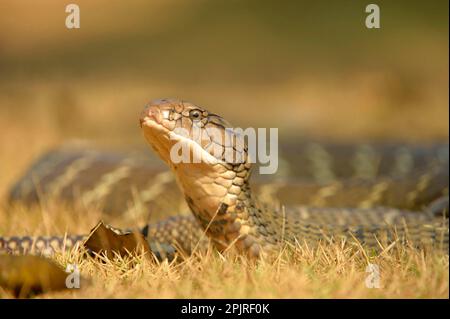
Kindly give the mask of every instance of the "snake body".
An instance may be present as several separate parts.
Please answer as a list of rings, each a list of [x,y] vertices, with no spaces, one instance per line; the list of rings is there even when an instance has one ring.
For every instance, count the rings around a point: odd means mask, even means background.
[[[396,239],[405,240],[415,246],[430,246],[448,249],[448,220],[443,214],[448,207],[448,146],[439,149],[433,161],[426,160],[431,152],[419,153],[412,160],[422,164],[411,172],[411,158],[403,157],[402,165],[395,169],[386,165],[379,166],[394,172],[391,177],[374,181],[364,180],[365,176],[376,176],[369,166],[359,170],[357,181],[346,183],[334,180],[330,175],[326,156],[322,156],[322,161],[315,171],[321,182],[319,186],[312,184],[279,186],[283,193],[293,192],[302,206],[286,207],[259,199],[250,183],[251,166],[246,146],[240,148],[238,144],[224,144],[217,136],[205,134],[198,141],[193,135],[194,127],[205,133],[210,128],[216,128],[224,135],[229,133],[226,129],[232,127],[226,120],[194,104],[176,100],[158,100],[148,104],[140,116],[140,123],[144,136],[151,147],[171,169],[192,216],[176,216],[146,226],[142,231],[156,254],[164,255],[171,246],[191,254],[193,247],[203,246],[207,242],[203,234],[221,251],[234,250],[242,254],[255,257],[278,250],[287,242],[294,244],[310,244],[342,238],[356,240],[369,247],[377,247],[380,241],[391,242]],[[64,237],[13,238],[0,237],[0,250],[15,252],[42,251],[50,247],[55,250],[74,245],[83,238],[78,236]],[[65,178],[54,179],[45,191],[53,195],[57,194],[74,179],[76,175],[98,159],[94,153],[90,155],[57,157],[62,161],[55,167],[66,167],[70,163],[72,171],[66,171]],[[134,169],[142,173],[144,164],[128,163],[126,168],[118,169],[101,183],[97,181],[95,191],[83,195],[85,201],[92,202],[102,197],[116,180],[145,174],[130,174]],[[174,163],[170,156],[170,149],[177,143],[181,143],[190,153],[199,152],[207,158],[214,156],[215,161],[203,161],[199,163]],[[23,194],[33,194],[32,187],[19,183],[12,191],[12,200],[24,198]],[[243,161],[236,163],[228,162],[224,156],[225,151],[238,152]],[[223,150],[218,157],[210,149],[212,143]],[[178,134],[176,128],[185,128],[189,133],[188,137]],[[358,160],[363,163],[373,161],[373,156],[364,156]],[[297,175],[302,174],[301,160],[297,160]],[[321,148],[314,147],[308,151],[321,155]],[[168,184],[175,182],[169,178],[162,178]],[[153,174],[165,174],[158,168]],[[40,172],[45,171],[45,165],[40,164]],[[262,179],[259,184],[264,188]],[[52,162],[48,159],[42,163]],[[401,152],[396,155],[401,158]]]

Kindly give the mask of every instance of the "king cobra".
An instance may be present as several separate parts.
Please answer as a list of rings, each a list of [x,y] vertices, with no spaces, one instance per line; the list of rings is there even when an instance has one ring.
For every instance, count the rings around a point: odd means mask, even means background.
[[[397,199],[388,206],[374,206],[375,199],[363,201],[363,204],[331,207],[321,207],[321,199],[330,196],[329,192],[343,184],[335,184],[316,194],[315,205],[286,206],[260,201],[250,184],[251,164],[248,148],[245,142],[229,130],[233,126],[221,117],[191,103],[184,101],[167,99],[150,102],[141,113],[139,122],[144,136],[149,145],[170,168],[192,214],[188,216],[173,216],[156,223],[149,224],[141,230],[149,243],[152,251],[161,258],[178,251],[190,254],[195,248],[202,249],[210,242],[220,251],[234,251],[253,258],[279,251],[286,243],[300,245],[341,240],[358,242],[367,247],[378,247],[384,242],[400,241],[415,247],[430,247],[448,250],[448,158],[435,165],[418,170],[397,180],[377,184],[381,192],[387,193],[388,187]],[[11,253],[41,253],[48,250],[55,251],[69,248],[82,241],[86,237],[69,235],[62,237],[0,237],[0,251]],[[201,162],[174,162],[171,157],[171,151],[175,145],[181,145],[191,158],[196,154],[201,154]],[[227,152],[240,155],[241,161],[235,163],[226,157]],[[184,128],[188,135],[178,133],[178,128]],[[213,127],[219,134],[208,134]],[[302,199],[301,188],[296,198]],[[225,139],[226,134],[232,134],[231,139]],[[359,188],[353,188],[352,192],[357,194]],[[195,135],[200,132],[200,139]]]

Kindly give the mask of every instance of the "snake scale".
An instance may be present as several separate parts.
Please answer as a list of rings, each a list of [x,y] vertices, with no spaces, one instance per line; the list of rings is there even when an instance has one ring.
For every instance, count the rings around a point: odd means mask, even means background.
[[[203,248],[209,241],[221,251],[232,250],[253,257],[257,257],[278,250],[287,242],[295,244],[310,244],[342,238],[356,240],[369,247],[377,247],[380,241],[406,240],[415,247],[433,246],[448,250],[448,144],[424,148],[385,146],[378,148],[367,145],[360,146],[357,152],[346,146],[330,151],[318,144],[288,145],[279,153],[287,155],[280,165],[281,178],[270,184],[264,177],[256,177],[255,185],[250,185],[251,166],[247,147],[239,148],[236,142],[227,144],[213,135],[201,134],[201,140],[194,138],[194,128],[207,133],[209,128],[215,128],[224,135],[232,126],[223,118],[191,103],[168,99],[149,102],[140,115],[140,126],[149,145],[170,168],[173,174],[168,174],[160,164],[151,162],[139,154],[133,157],[87,150],[60,149],[49,154],[35,164],[13,188],[10,197],[11,202],[35,203],[44,198],[60,197],[70,201],[78,199],[86,205],[101,203],[103,209],[110,214],[123,213],[130,208],[130,198],[138,201],[144,209],[172,212],[180,208],[177,198],[182,197],[192,214],[173,216],[146,226],[141,231],[147,239],[153,252],[160,257],[178,250],[190,254],[194,247]],[[71,248],[85,237],[68,235],[64,237],[0,237],[0,251],[11,253],[45,253]],[[190,153],[199,152],[207,158],[216,155],[211,149],[212,144],[222,150],[216,161],[195,163],[173,163],[169,152],[175,143],[181,143]],[[244,160],[238,163],[228,162],[224,155],[227,151],[238,152]],[[185,128],[189,133],[188,137],[178,134],[176,128]],[[343,180],[344,176],[353,176],[351,180]],[[155,198],[165,205],[159,207]],[[283,207],[275,198],[288,205]]]

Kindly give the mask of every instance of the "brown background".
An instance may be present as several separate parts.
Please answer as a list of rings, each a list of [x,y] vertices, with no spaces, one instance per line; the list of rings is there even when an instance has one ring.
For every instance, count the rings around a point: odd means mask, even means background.
[[[376,140],[439,141],[448,140],[448,1],[377,1],[381,8],[381,29],[369,30],[364,26],[366,1],[233,1],[167,0],[145,1],[77,0],[81,10],[81,29],[69,30],[65,28],[65,3],[57,0],[2,0],[0,6],[0,192],[4,192],[9,185],[35,157],[47,149],[72,138],[90,139],[102,143],[142,145],[137,118],[146,100],[163,97],[178,97],[197,103],[227,118],[238,127],[279,127],[281,139],[312,137],[328,140]]]

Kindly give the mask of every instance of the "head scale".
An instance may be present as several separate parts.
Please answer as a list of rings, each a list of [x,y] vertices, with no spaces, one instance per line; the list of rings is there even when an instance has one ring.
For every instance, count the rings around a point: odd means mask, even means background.
[[[140,125],[148,142],[163,160],[171,167],[180,163],[180,155],[185,164],[202,162],[214,164],[220,163],[234,166],[249,163],[248,152],[244,137],[232,128],[231,124],[218,115],[209,112],[203,108],[188,102],[171,99],[151,101],[143,110],[140,117]]]

